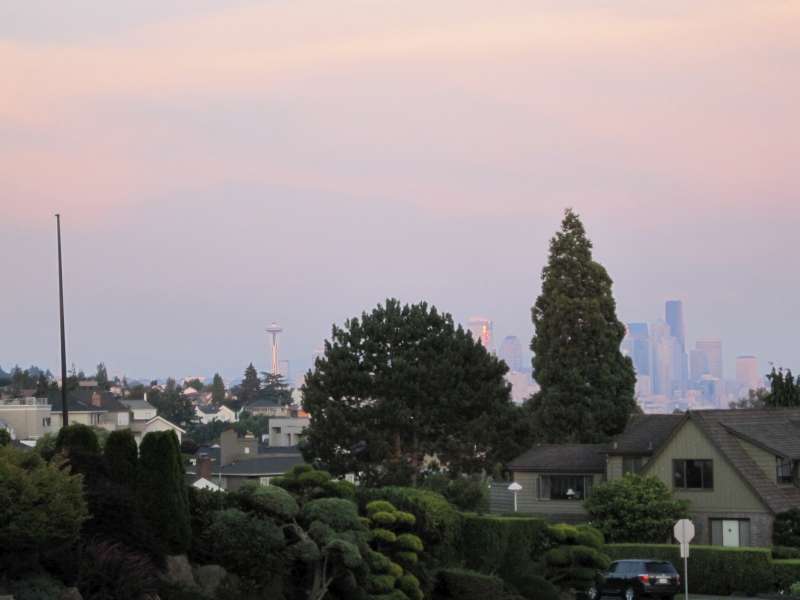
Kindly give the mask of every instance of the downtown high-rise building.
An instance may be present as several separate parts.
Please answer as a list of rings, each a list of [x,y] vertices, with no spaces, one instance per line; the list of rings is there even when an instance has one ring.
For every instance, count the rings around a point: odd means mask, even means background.
[[[523,372],[523,357],[522,344],[517,336],[509,335],[504,338],[500,345],[498,352],[498,357],[505,361],[511,372]]]
[[[715,339],[710,340],[698,340],[695,345],[695,349],[704,353],[708,362],[708,374],[720,380],[723,380],[722,344],[721,340]]]
[[[675,379],[679,379],[680,364],[676,364],[678,341],[672,336],[669,325],[663,321],[657,321],[651,325],[650,331],[651,347],[651,386],[654,394],[672,397]]]
[[[673,378],[671,382],[671,386],[674,392],[678,392],[682,396],[686,392],[689,373],[688,357],[686,350],[686,329],[683,311],[683,303],[679,300],[668,300],[665,304],[665,320],[669,328],[670,335],[675,341],[673,348]]]
[[[757,357],[750,355],[744,355],[736,357],[736,382],[739,389],[738,393],[745,396],[749,390],[763,387],[763,383],[759,369]]]
[[[481,317],[473,317],[468,320],[468,328],[475,340],[480,342],[489,352],[493,351],[493,325],[491,320]]]
[[[636,322],[626,324],[626,337],[623,342],[626,348],[628,355],[631,357],[637,376],[650,375],[650,365],[651,357],[649,327],[646,323]]]

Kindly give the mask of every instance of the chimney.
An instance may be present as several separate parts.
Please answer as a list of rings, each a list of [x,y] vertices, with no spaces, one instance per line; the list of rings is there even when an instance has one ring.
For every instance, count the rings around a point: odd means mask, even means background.
[[[197,474],[198,476],[210,481],[212,478],[212,472],[211,457],[204,453],[199,455],[197,461]]]
[[[102,404],[102,400],[101,395],[97,392],[93,392],[92,396],[91,397],[91,405],[95,407],[100,408]]]

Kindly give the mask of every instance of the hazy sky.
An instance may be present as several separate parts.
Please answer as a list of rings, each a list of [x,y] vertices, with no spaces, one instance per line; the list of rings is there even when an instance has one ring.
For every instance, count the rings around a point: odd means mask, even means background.
[[[619,317],[626,321],[662,318],[665,298],[683,298],[690,338],[722,337],[729,375],[736,354],[749,353],[800,370],[800,282],[796,266],[800,218],[800,5],[794,0],[627,2],[623,1],[307,0],[244,2],[141,0],[10,0],[0,4],[0,262],[5,277],[0,296],[0,366],[59,365],[54,211],[63,214],[69,361],[89,371],[102,359],[113,374],[159,377],[218,371],[236,377],[250,360],[265,369],[268,361],[265,326],[274,319],[284,325],[284,356],[303,369],[333,324],[394,296],[406,301],[428,300],[462,320],[477,313],[493,318],[498,339],[512,332],[527,341],[533,333],[528,310],[536,295],[549,241],[567,205],[582,214],[600,260],[614,278]]]

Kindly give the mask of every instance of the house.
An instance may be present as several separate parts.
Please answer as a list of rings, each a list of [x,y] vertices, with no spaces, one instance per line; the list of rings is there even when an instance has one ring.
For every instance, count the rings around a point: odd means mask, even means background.
[[[2,428],[8,430],[13,440],[35,440],[40,438],[44,435],[53,431],[51,415],[52,407],[46,398],[24,397],[23,398],[7,399],[0,401],[0,422],[3,423]]]
[[[133,420],[138,421],[146,421],[155,417],[158,411],[145,399],[133,399],[125,398],[120,401],[131,410]]]
[[[262,399],[251,402],[242,409],[255,416],[263,415],[269,417],[283,417],[290,416],[291,411],[289,406],[280,403],[273,400]]]
[[[80,401],[84,404],[103,411],[100,415],[98,426],[111,431],[122,429],[129,427],[131,418],[131,410],[120,399],[111,392],[97,389],[80,389],[70,393],[70,396]]]
[[[69,416],[69,424],[76,424],[78,423],[90,426],[99,427],[103,416],[106,411],[100,407],[92,405],[84,401],[85,396],[75,391],[67,393],[67,405]],[[51,424],[53,432],[57,432],[62,428],[63,407],[61,393],[62,392],[58,390],[48,392],[47,401],[51,406]]]
[[[508,464],[514,480],[523,487],[518,493],[519,510],[554,519],[582,520],[588,517],[580,503],[599,481],[620,479],[627,472],[656,476],[669,487],[674,497],[689,501],[691,517],[696,527],[695,543],[729,546],[771,546],[772,526],[776,514],[800,505],[800,409],[772,409],[768,410],[698,410],[679,415],[639,415],[632,417],[624,432],[606,445],[560,445],[536,446]],[[508,510],[508,495],[496,484],[492,491],[493,509]]]
[[[226,490],[235,490],[250,482],[268,485],[271,479],[284,474],[294,466],[305,462],[297,448],[260,448],[255,437],[250,434],[240,438],[234,429],[229,428],[220,435],[219,448],[201,448],[195,456],[194,463],[187,466],[187,476],[192,485],[201,478],[212,482]]]
[[[182,436],[187,432],[173,423],[158,415],[150,419],[144,420],[138,420],[134,419],[131,423],[129,427],[134,434],[135,442],[139,445],[146,434],[159,431],[174,431],[180,444],[182,440]]]
[[[237,414],[231,409],[224,405],[217,407],[209,405],[205,406],[200,406],[196,405],[194,408],[196,417],[199,422],[203,424],[207,424],[216,421],[231,423],[237,421]]]
[[[310,417],[276,417],[268,419],[269,443],[269,447],[289,447],[297,445],[304,431],[310,425]]]

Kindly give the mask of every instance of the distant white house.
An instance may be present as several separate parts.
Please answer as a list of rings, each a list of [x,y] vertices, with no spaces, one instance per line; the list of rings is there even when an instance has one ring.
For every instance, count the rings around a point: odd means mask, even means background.
[[[156,409],[149,403],[146,398],[144,399],[122,399],[122,403],[129,407],[131,410],[134,421],[146,421],[155,417],[157,413]]]
[[[196,406],[194,408],[196,417],[200,423],[207,424],[216,421],[232,423],[237,421],[237,416],[235,412],[225,405],[219,407],[207,406]]]
[[[225,491],[222,487],[203,477],[200,477],[191,484],[193,488],[199,489],[203,489],[213,491],[215,492],[220,491]]]
[[[144,421],[134,420],[131,424],[130,428],[133,432],[137,444],[140,444],[145,435],[152,432],[165,431],[173,430],[176,434],[179,442],[182,442],[182,435],[186,433],[183,429],[160,416],[156,416],[148,420]]]

